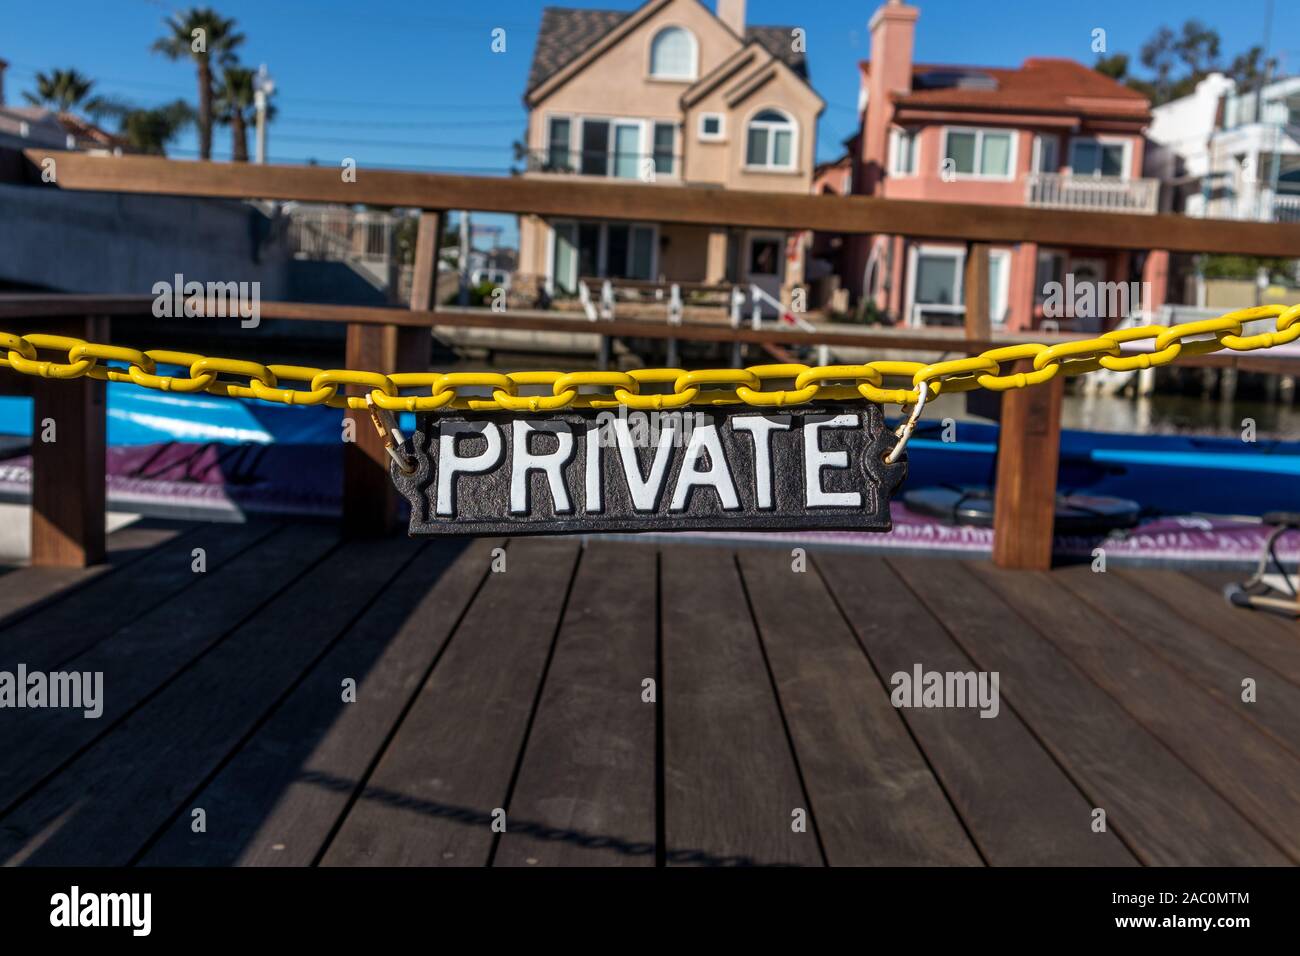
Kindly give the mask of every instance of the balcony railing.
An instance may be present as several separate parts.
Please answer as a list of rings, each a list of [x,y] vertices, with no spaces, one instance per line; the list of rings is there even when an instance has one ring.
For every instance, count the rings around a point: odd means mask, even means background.
[[[530,150],[522,155],[526,172],[590,176],[648,182],[663,179],[680,180],[682,155],[664,152],[646,153],[627,153],[603,150],[599,151],[554,150]]]
[[[386,263],[391,257],[397,218],[391,213],[367,210],[359,212],[348,208],[299,205],[288,209],[290,244],[296,258],[333,261],[369,261]]]
[[[1159,182],[1154,179],[1127,179],[1112,177],[1037,172],[1028,174],[1026,185],[1026,201],[1029,206],[1090,211],[1121,212],[1151,214],[1157,211]]]
[[[1273,221],[1287,223],[1300,223],[1300,195],[1278,195],[1273,198]]]

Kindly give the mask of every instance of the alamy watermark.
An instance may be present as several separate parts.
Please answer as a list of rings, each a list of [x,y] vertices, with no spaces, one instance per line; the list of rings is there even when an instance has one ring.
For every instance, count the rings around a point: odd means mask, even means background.
[[[215,318],[238,317],[242,328],[256,328],[260,323],[261,281],[200,282],[195,280],[186,281],[182,273],[177,273],[172,281],[162,280],[154,284],[151,290],[155,297],[151,313],[157,318]]]
[[[1077,280],[1073,273],[1065,273],[1064,282],[1050,281],[1043,285],[1044,300],[1042,305],[1044,317],[1050,319],[1072,318],[1093,319],[1121,319],[1149,307],[1152,300],[1149,282],[1110,282],[1087,279]]]
[[[709,423],[704,413],[685,411],[659,411],[645,412],[620,406],[617,412],[610,410],[602,411],[597,415],[598,445],[603,448],[617,447],[621,444],[637,448],[660,447],[663,443],[676,447],[688,447],[695,428]]]
[[[15,671],[0,671],[0,709],[51,708],[81,709],[85,719],[98,719],[103,713],[103,672],[54,672],[28,671],[26,665],[19,663]]]
[[[916,663],[911,672],[899,671],[891,676],[891,703],[897,708],[979,708],[981,718],[996,718],[1000,709],[999,672],[975,671],[926,671],[920,663]]]

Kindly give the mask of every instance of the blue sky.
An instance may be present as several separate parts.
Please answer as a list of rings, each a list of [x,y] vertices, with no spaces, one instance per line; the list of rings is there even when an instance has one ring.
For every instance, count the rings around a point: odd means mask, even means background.
[[[344,155],[370,166],[399,166],[503,174],[512,162],[511,143],[521,137],[525,118],[520,100],[544,3],[515,0],[473,3],[425,0],[203,0],[237,21],[247,37],[241,56],[246,65],[267,64],[277,83],[280,115],[270,134],[270,161],[337,163]],[[1109,50],[1133,53],[1158,26],[1196,17],[1221,33],[1225,59],[1263,39],[1267,0],[1090,0],[1086,3],[1054,3],[1038,0],[922,0],[917,42],[917,60],[1013,66],[1028,56],[1066,56],[1092,63],[1092,30],[1105,28]],[[37,70],[72,66],[99,80],[100,90],[146,105],[196,95],[192,65],[170,61],[149,51],[165,15],[179,6],[159,0],[62,0],[58,4],[0,0],[0,56],[11,63],[6,85],[8,102],[17,103]],[[819,159],[833,158],[855,126],[856,62],[868,53],[867,21],[877,2],[748,0],[750,23],[801,26],[806,30],[813,83],[828,104],[819,129]],[[1277,0],[1273,16],[1272,49],[1287,72],[1300,72],[1300,2]],[[560,5],[633,9],[635,0],[568,0]],[[491,53],[490,34],[495,26],[506,29],[507,52]],[[229,132],[215,131],[216,159],[229,156]],[[194,156],[193,134],[177,143],[174,156]]]

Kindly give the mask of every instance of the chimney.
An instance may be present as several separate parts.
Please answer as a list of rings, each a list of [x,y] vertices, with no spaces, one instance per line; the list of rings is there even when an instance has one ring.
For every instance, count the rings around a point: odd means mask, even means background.
[[[717,17],[736,34],[743,38],[745,34],[745,21],[746,7],[745,0],[718,0]]]
[[[910,92],[912,84],[912,64],[916,21],[920,11],[897,0],[891,0],[877,9],[870,20],[871,44],[866,112],[863,124],[863,160],[867,191],[872,193],[887,162],[888,136],[892,118],[891,94]]]
[[[5,106],[4,85],[4,77],[5,71],[8,65],[7,61],[0,59],[0,107]]]

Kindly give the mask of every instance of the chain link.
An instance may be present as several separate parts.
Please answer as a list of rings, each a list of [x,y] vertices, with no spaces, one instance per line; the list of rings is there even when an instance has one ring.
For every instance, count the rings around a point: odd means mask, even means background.
[[[1181,358],[1229,349],[1240,353],[1270,348],[1300,340],[1300,306],[1269,305],[1239,310],[1217,318],[1168,326],[1152,325],[1109,332],[1096,338],[1055,344],[1027,343],[995,348],[969,358],[931,363],[880,360],[860,365],[811,366],[790,364],[696,370],[657,368],[626,371],[529,371],[505,373],[425,372],[383,374],[373,371],[274,365],[167,350],[142,351],[69,337],[34,333],[22,336],[0,331],[0,365],[26,375],[66,380],[84,377],[185,394],[199,392],[282,404],[367,410],[369,402],[386,412],[456,410],[539,413],[570,408],[627,408],[661,412],[694,404],[743,404],[762,407],[781,407],[821,400],[863,399],[881,404],[916,405],[924,387],[930,397],[982,388],[998,392],[1044,384],[1059,375],[1074,376],[1101,369],[1124,372],[1163,367]],[[1273,329],[1245,336],[1243,323],[1273,319]],[[1003,372],[1004,364],[1032,360],[1032,372]],[[1151,350],[1123,353],[1123,345],[1152,339]],[[186,375],[159,375],[158,365],[181,366]],[[793,382],[793,388],[765,388],[765,382]],[[906,387],[885,387],[888,379],[909,381]],[[348,385],[362,390],[360,395],[339,394]],[[301,383],[305,388],[283,387],[284,382]]]

